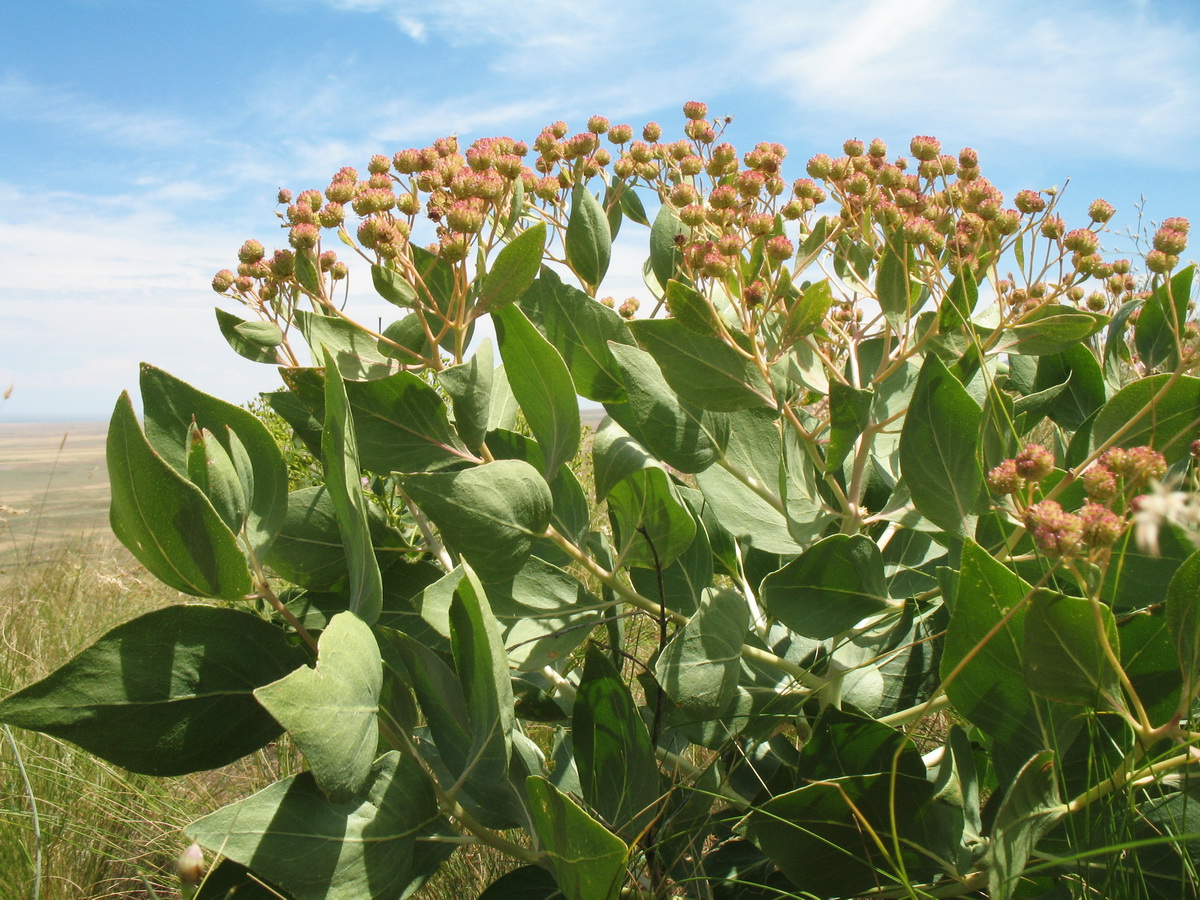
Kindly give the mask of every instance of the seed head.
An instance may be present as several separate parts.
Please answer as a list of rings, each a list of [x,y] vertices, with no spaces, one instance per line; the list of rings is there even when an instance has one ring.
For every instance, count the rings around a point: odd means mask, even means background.
[[[774,228],[775,221],[772,215],[764,213],[760,213],[747,216],[745,220],[745,226],[750,235],[757,237],[764,236],[771,233]]]
[[[633,132],[632,126],[628,124],[620,124],[609,127],[608,138],[613,144],[622,144],[626,143],[632,138]]]
[[[1074,229],[1066,234],[1063,240],[1063,245],[1066,249],[1086,255],[1094,253],[1099,245],[1099,237],[1093,232],[1088,229]]]
[[[644,125],[642,134],[645,141],[654,142],[660,138],[662,133],[662,128],[657,122],[651,122]]]
[[[1060,216],[1048,216],[1043,222],[1040,229],[1041,234],[1047,238],[1054,239],[1062,237],[1065,230],[1065,224]]]
[[[1038,213],[1042,211],[1046,208],[1046,201],[1038,192],[1026,189],[1018,192],[1014,199],[1014,203],[1018,210],[1026,214]]]
[[[690,154],[679,161],[679,168],[681,175],[689,177],[699,174],[704,169],[704,160],[698,155]]]
[[[441,234],[439,240],[438,254],[448,262],[454,263],[465,259],[469,248],[469,238],[466,234],[451,232]]]
[[[225,293],[234,284],[237,277],[234,272],[228,269],[222,269],[213,277],[211,285],[214,291],[220,294]]]
[[[694,203],[683,207],[679,211],[679,215],[682,223],[691,227],[696,227],[703,224],[706,220],[706,212],[703,206]]]
[[[986,478],[989,489],[994,493],[1002,495],[1015,494],[1022,488],[1025,482],[1017,472],[1016,461],[1012,459],[1007,459],[989,471]]]
[[[1042,480],[1052,473],[1054,469],[1054,455],[1040,444],[1030,443],[1025,446],[1015,459],[1016,471],[1023,477],[1030,481],[1036,482]]]
[[[785,236],[779,235],[768,239],[765,248],[766,255],[771,259],[779,261],[783,261],[791,258],[795,251],[792,241]]]
[[[915,136],[910,143],[910,151],[912,156],[921,161],[935,159],[941,151],[940,141],[933,137],[929,136]]]
[[[1056,501],[1046,500],[1032,505],[1026,510],[1024,518],[1026,527],[1038,548],[1049,557],[1071,556],[1078,551],[1083,542],[1083,524],[1079,516],[1065,512]]]
[[[1113,471],[1104,463],[1098,462],[1084,472],[1081,479],[1085,490],[1088,496],[1092,501],[1104,504],[1110,503],[1116,495],[1118,489],[1117,478]]]
[[[319,214],[319,221],[321,226],[325,228],[335,228],[339,226],[344,222],[345,216],[345,211],[343,205],[339,203],[332,202],[327,204],[322,209]]]
[[[702,120],[706,118],[708,110],[705,103],[697,101],[689,101],[683,105],[683,113],[688,120]],[[647,140],[657,140],[657,137],[653,138],[647,138]]]
[[[1178,262],[1178,257],[1169,255],[1157,248],[1146,253],[1145,264],[1148,271],[1157,274],[1164,274],[1170,271]]]
[[[244,242],[238,252],[238,258],[241,263],[255,263],[262,259],[265,254],[263,246],[259,241],[251,239]]]
[[[1105,200],[1101,199],[1096,199],[1090,204],[1088,209],[1090,218],[1094,222],[1103,224],[1109,221],[1115,213],[1115,208]]]
[[[862,156],[867,148],[861,140],[851,139],[844,142],[843,146],[843,150],[846,155],[853,158]]]
[[[1111,546],[1120,536],[1124,530],[1125,521],[1105,506],[1095,503],[1087,503],[1079,511],[1084,541],[1090,546],[1099,548]]]
[[[887,154],[887,145],[881,138],[875,138],[870,143],[868,149],[868,153],[871,158],[881,160],[886,158]]]
[[[814,156],[808,161],[806,168],[807,173],[814,178],[825,179],[831,175],[832,169],[832,159],[827,155],[822,153]]]
[[[640,301],[635,297],[628,297],[620,306],[618,311],[621,316],[626,319],[632,319],[636,314],[640,307]]]
[[[1178,256],[1187,248],[1187,232],[1173,228],[1162,226],[1156,233],[1153,240],[1154,249],[1158,250],[1169,256]]]

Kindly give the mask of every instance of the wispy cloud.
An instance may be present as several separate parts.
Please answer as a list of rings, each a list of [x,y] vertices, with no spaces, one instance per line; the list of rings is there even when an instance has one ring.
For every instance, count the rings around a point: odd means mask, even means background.
[[[198,131],[190,121],[176,115],[143,110],[132,111],[98,101],[93,98],[32,81],[15,74],[0,76],[0,119],[23,125],[38,123],[63,127],[71,131],[84,134],[103,143],[141,148],[151,147],[160,148],[177,146],[193,141]]]
[[[827,117],[961,131],[1027,145],[1050,145],[1060,149],[1075,142],[1086,155],[1133,155],[1194,139],[1200,134],[1200,69],[1195,52],[1200,36],[1196,20],[1153,17],[1151,8],[1133,3],[1043,3],[964,4],[947,0],[869,0],[811,7],[799,16],[788,0],[762,0],[741,12],[739,51],[759,84],[787,97],[795,108]]]

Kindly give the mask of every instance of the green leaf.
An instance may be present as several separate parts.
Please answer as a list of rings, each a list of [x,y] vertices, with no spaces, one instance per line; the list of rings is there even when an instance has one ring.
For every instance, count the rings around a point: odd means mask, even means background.
[[[933,794],[933,785],[923,778],[886,773],[843,777],[811,784],[770,799],[749,816],[744,833],[775,862],[799,890],[821,897],[854,896],[900,881],[901,876],[890,868],[872,837],[872,832],[893,855],[903,839],[921,845],[921,812]],[[933,864],[909,846],[903,846],[904,874],[915,882]],[[892,822],[900,829],[898,840]]]
[[[492,883],[479,895],[478,900],[562,900],[562,895],[551,872],[539,865],[525,865],[506,873]]]
[[[712,466],[696,476],[697,485],[703,493],[706,504],[724,529],[739,540],[767,553],[795,555],[803,549],[790,534],[787,518],[783,511],[765,500],[721,466]]]
[[[346,389],[330,351],[326,350],[325,417],[322,439],[322,455],[330,501],[333,505],[344,545],[349,573],[349,609],[370,625],[377,620],[382,604],[382,584],[379,566],[374,553],[367,517],[367,502],[363,494],[360,480],[361,475],[353,417],[349,407]]]
[[[716,426],[707,415],[690,403],[681,399],[667,383],[652,356],[638,348],[610,341],[609,346],[619,370],[622,383],[628,398],[627,403],[608,403],[605,407],[608,413],[640,443],[656,457],[682,472],[695,473],[706,469],[717,457],[720,441],[715,439]]]
[[[321,290],[321,282],[316,255],[312,249],[302,249],[296,251],[294,256],[295,262],[295,276],[298,283],[311,294],[320,296]]]
[[[745,598],[731,589],[705,591],[698,610],[675,634],[659,656],[654,668],[655,676],[662,688],[683,713],[699,720],[710,719],[722,715],[732,702],[740,673],[743,644],[749,622],[749,613]]]
[[[828,448],[826,454],[826,471],[837,471],[859,437],[870,422],[870,414],[874,398],[874,391],[867,389],[859,389],[834,380],[830,383],[829,396],[830,427]]]
[[[288,891],[299,900],[358,900],[363,897],[402,897],[416,890],[452,851],[454,846],[422,839],[451,832],[440,814],[429,778],[417,762],[394,751],[379,758],[372,767],[365,790],[357,798],[334,804],[321,792],[310,772],[291,777],[204,817],[186,828],[185,833],[211,852],[225,855]]]
[[[1059,354],[1084,341],[1104,328],[1111,320],[1105,315],[1060,304],[1045,304],[1024,315],[1019,323],[1008,329],[1005,336],[1007,340],[1003,347],[1007,352],[1033,356]]]
[[[275,365],[284,364],[282,359],[274,348],[282,342],[283,335],[278,326],[268,322],[253,322],[242,319],[218,307],[214,308],[219,328],[223,336],[235,352],[251,361]]]
[[[1177,652],[1186,689],[1191,693],[1200,674],[1200,550],[1193,554],[1177,569],[1168,587],[1166,598],[1166,616],[1171,637]]]
[[[1120,447],[1148,445],[1162,453],[1170,465],[1187,458],[1200,421],[1200,377],[1164,373],[1143,378],[1130,384],[1116,393],[1100,410],[1092,428],[1092,448],[1096,449],[1120,434],[1114,445]]]
[[[624,842],[605,828],[547,780],[539,776],[530,776],[526,781],[526,790],[530,805],[534,829],[544,848],[543,853],[545,863],[552,871],[560,889],[567,900],[614,900],[619,894],[624,878],[628,850]]]
[[[1032,591],[1020,578],[969,539],[963,545],[961,569],[956,597],[946,635],[941,671],[947,694],[959,714],[990,735],[1002,746],[1012,750],[1004,755],[1025,760],[1044,745],[1037,717],[1037,710],[1025,682],[1022,649],[1025,638],[1026,599]]]
[[[917,778],[926,777],[926,768],[920,753],[907,735],[870,717],[829,705],[821,713],[812,730],[812,736],[804,743],[796,763],[798,784],[857,775],[896,773]]]
[[[689,547],[695,535],[695,521],[676,494],[666,472],[655,466],[636,470],[613,486],[608,494],[608,506],[613,527],[614,542],[618,565],[628,567],[666,568]]]
[[[264,553],[282,524],[287,502],[287,471],[281,454],[270,433],[259,419],[247,410],[201,392],[185,382],[154,366],[141,364],[140,385],[145,415],[146,438],[160,456],[182,474],[187,472],[187,437],[193,424],[212,433],[236,465],[245,462],[248,456],[250,472],[242,475],[252,488],[245,492],[249,501],[244,533],[256,553]]]
[[[509,383],[530,427],[544,454],[545,464],[544,474],[549,480],[563,463],[573,458],[579,448],[581,423],[574,385],[567,367],[559,353],[534,327],[519,308],[508,305],[493,314],[501,353]]]
[[[989,896],[995,900],[1008,900],[1016,891],[1019,878],[1036,843],[1067,813],[1058,795],[1058,783],[1054,769],[1054,752],[1047,750],[1035,754],[1022,768],[1007,790],[993,825],[990,846],[990,864],[988,868]]]
[[[977,445],[982,410],[936,355],[930,353],[922,366],[902,430],[899,448],[900,467],[917,510],[948,534],[961,538],[966,533],[969,519],[976,512],[983,487],[983,473],[977,457]]]
[[[255,701],[251,691],[292,671],[303,660],[279,629],[256,616],[230,609],[193,605],[176,605],[148,613],[113,629],[46,678],[0,701],[0,721],[67,740],[106,760],[134,772],[162,776],[172,776],[221,767],[259,749],[279,735],[281,728]]]
[[[969,320],[978,303],[978,286],[969,266],[964,268],[954,279],[947,290],[938,311],[938,330],[944,332],[959,328]]]
[[[1180,629],[1181,639],[1177,640],[1169,621],[1171,601],[1168,597],[1166,615],[1137,614],[1124,617],[1119,624],[1121,664],[1146,710],[1151,722],[1164,722],[1170,719],[1179,706],[1181,685],[1191,685],[1194,662],[1182,665],[1184,677],[1181,681],[1181,658],[1187,650],[1187,632],[1190,622],[1185,620],[1184,627]]]
[[[546,225],[540,222],[523,231],[504,246],[483,278],[476,304],[476,314],[494,311],[519,300],[533,282],[541,267],[546,238]]]
[[[863,535],[836,534],[821,540],[778,571],[771,574],[762,582],[761,600],[771,614],[793,631],[803,636],[819,640],[830,639],[854,627],[859,621],[889,608],[882,557],[874,541]]]
[[[487,592],[492,612],[498,622],[509,665],[520,671],[535,671],[566,658],[587,636],[602,614],[601,603],[579,581],[562,569],[532,556],[510,584],[488,585]]]
[[[706,299],[694,288],[675,279],[671,279],[666,285],[666,306],[673,319],[688,329],[698,334],[711,337],[720,333],[720,325],[717,315]]]
[[[1106,389],[1103,373],[1095,356],[1089,347],[1083,344],[1077,344],[1060,354],[1043,355],[1038,360],[1034,391],[1043,391],[1054,385],[1066,383],[1066,388],[1047,413],[1052,420],[1069,431],[1077,430],[1094,413],[1104,405],[1106,398]]]
[[[335,614],[319,638],[316,668],[302,667],[273,683],[257,688],[254,693],[259,702],[292,736],[309,765],[318,786],[334,802],[341,802],[357,794],[365,786],[378,745],[378,711],[382,680],[382,665],[376,640],[370,628],[352,612]]]
[[[373,285],[378,295],[393,305],[403,308],[410,308],[418,305],[418,293],[415,287],[398,271],[390,265],[371,264],[371,272]]]
[[[1124,708],[1118,673],[1106,656],[1098,627],[1104,627],[1104,639],[1119,657],[1119,639],[1111,610],[1105,605],[1043,589],[1036,592],[1025,618],[1023,658],[1025,679],[1029,689],[1050,700],[1089,707],[1105,706],[1116,711]]]
[[[346,382],[344,387],[354,426],[354,433],[360,467],[378,473],[401,472],[406,473],[433,470],[476,461],[475,457],[463,447],[449,421],[446,405],[437,391],[418,376],[410,372],[401,372],[384,378],[368,382]]]
[[[544,479],[528,464],[519,460],[499,460],[492,463],[452,473],[421,474],[408,476],[402,481],[405,491],[437,525],[447,545],[465,558],[486,583],[514,578],[524,565],[535,541],[544,534],[550,521],[553,499]]]
[[[499,624],[492,613],[485,591],[468,570],[456,589],[449,611],[450,634],[454,659],[467,706],[469,726],[473,737],[469,752],[470,779],[477,783],[497,784],[506,780],[512,748],[512,734],[514,726],[514,700],[507,657],[501,638]]]
[[[682,242],[680,238],[686,239],[691,233],[691,229],[682,223],[676,211],[668,204],[664,203],[660,208],[651,227],[649,253],[649,267],[660,285],[667,286],[669,281],[674,277],[682,257]]]
[[[212,434],[205,429],[192,427],[191,450],[188,455],[188,475],[190,480],[203,491],[226,526],[235,534],[241,531],[247,511],[247,497],[237,470],[230,456]],[[239,441],[236,446],[244,454]],[[233,441],[237,440],[235,435],[231,435]]]
[[[1188,316],[1188,308],[1195,271],[1195,264],[1182,269],[1160,284],[1143,304],[1134,329],[1134,345],[1143,363],[1150,368],[1164,362],[1169,368],[1175,368],[1178,360],[1177,345],[1177,335],[1183,338],[1183,328]]]
[[[625,684],[603,652],[591,645],[588,651],[574,706],[572,729],[576,762],[585,801],[626,840],[634,839],[654,817],[661,794],[658,767],[648,731]]]
[[[914,268],[914,255],[912,249],[902,241],[889,240],[885,246],[876,273],[876,293],[878,301],[887,321],[895,328],[907,320],[912,304],[913,283],[909,274]]]
[[[603,501],[614,486],[628,476],[642,469],[657,466],[657,460],[635,440],[611,417],[604,417],[592,443],[593,477],[596,501]]]
[[[377,339],[340,318],[297,309],[293,314],[297,325],[310,348],[315,364],[324,365],[323,346],[334,355],[337,368],[344,378],[357,381],[366,381],[387,376],[397,371],[398,363],[384,354],[379,348]]]
[[[276,574],[297,585],[313,591],[344,590],[348,584],[349,574],[347,555],[330,492],[323,486],[299,489],[288,496],[289,505],[282,529],[264,560]],[[409,549],[401,534],[390,527],[382,510],[376,504],[367,504],[367,520],[372,544],[376,555],[393,556]]]
[[[485,339],[468,362],[444,369],[438,373],[438,382],[451,398],[454,415],[454,426],[465,445],[477,452],[482,445],[488,429],[488,421],[492,398],[492,390],[495,367],[491,339]]]
[[[611,255],[611,236],[608,220],[601,204],[585,185],[576,185],[572,192],[571,208],[564,236],[564,244],[567,262],[575,273],[587,284],[594,288],[600,284],[608,268]]]
[[[828,279],[824,279],[808,287],[800,297],[795,299],[788,313],[783,332],[784,343],[792,343],[813,332],[822,326],[833,303],[833,297]]]
[[[774,405],[770,387],[759,370],[730,346],[717,338],[699,334],[674,319],[657,319],[632,322],[629,328],[643,348],[655,358],[667,382],[681,398],[703,409],[718,411],[732,411],[746,408]]]
[[[128,394],[123,392],[117,403],[108,430],[106,451],[111,494],[110,521],[114,534],[153,575],[171,587],[195,596],[234,600],[243,598],[252,588],[250,574],[238,542],[199,487],[180,474],[151,447],[139,427]]]
[[[598,402],[622,401],[626,399],[618,367],[609,349],[608,341],[634,345],[634,340],[625,322],[618,314],[574,287],[563,284],[556,273],[545,268],[520,303],[527,312],[532,305],[541,316],[540,325],[547,339],[561,355],[570,372],[574,387],[579,395]]]
[[[638,224],[648,227],[651,225],[640,196],[632,186],[627,184],[619,193],[619,202],[626,217]]]

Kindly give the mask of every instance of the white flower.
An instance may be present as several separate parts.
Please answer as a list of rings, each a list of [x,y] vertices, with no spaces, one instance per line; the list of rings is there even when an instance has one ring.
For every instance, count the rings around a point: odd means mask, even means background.
[[[1193,543],[1200,544],[1200,534],[1193,530],[1200,525],[1200,505],[1195,494],[1174,490],[1166,483],[1152,482],[1153,492],[1135,498],[1133,504],[1133,520],[1137,545],[1143,552],[1155,557],[1159,556],[1158,535],[1163,522],[1173,524],[1188,531],[1188,536]]]

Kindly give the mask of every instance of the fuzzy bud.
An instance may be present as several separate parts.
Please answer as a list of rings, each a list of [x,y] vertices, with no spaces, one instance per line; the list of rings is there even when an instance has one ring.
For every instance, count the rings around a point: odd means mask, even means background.
[[[256,263],[264,257],[265,251],[261,242],[251,239],[244,242],[238,252],[238,258],[240,262],[249,264]]]
[[[1047,238],[1054,239],[1062,237],[1065,231],[1065,224],[1060,216],[1049,216],[1043,222],[1040,229],[1040,233]]]
[[[1088,207],[1089,216],[1093,222],[1101,224],[1108,222],[1115,213],[1115,208],[1105,200],[1101,199],[1095,199]]]
[[[651,122],[644,125],[642,134],[645,141],[654,142],[660,138],[662,133],[662,127],[655,122]]]
[[[466,258],[469,247],[469,238],[467,234],[448,232],[441,235],[439,239],[438,254],[448,262],[454,263]]]
[[[1083,524],[1079,516],[1065,512],[1056,501],[1046,500],[1030,506],[1025,513],[1024,519],[1026,527],[1038,548],[1048,556],[1056,557],[1073,555],[1080,548],[1083,538]]]
[[[222,294],[229,290],[233,285],[237,277],[234,272],[228,269],[224,269],[217,272],[212,281],[212,289],[217,293]]]
[[[882,139],[876,138],[870,142],[868,149],[868,154],[875,159],[885,159],[887,155],[887,145]]]
[[[285,188],[280,188],[277,193],[277,202],[281,204],[287,204],[291,203],[293,195],[291,191]]]
[[[806,168],[807,173],[814,178],[825,179],[829,177],[832,171],[833,163],[830,157],[825,154],[817,154],[808,161]]]
[[[1020,212],[1027,214],[1042,212],[1046,207],[1046,201],[1038,192],[1031,190],[1021,190],[1016,195],[1014,199],[1014,204]]]
[[[790,239],[782,235],[778,235],[769,239],[766,244],[765,249],[766,254],[770,259],[781,261],[789,259],[794,253],[794,247]]]
[[[1103,504],[1107,504],[1116,496],[1118,488],[1116,476],[1112,470],[1102,463],[1098,463],[1086,469],[1081,478],[1085,491],[1092,501]]]
[[[606,117],[595,115],[589,118],[587,124],[587,130],[592,133],[597,135],[604,134],[609,131],[610,123]]]
[[[1187,248],[1187,232],[1163,226],[1157,231],[1153,239],[1154,249],[1158,250],[1169,256],[1178,256]]]
[[[618,312],[624,319],[633,319],[640,307],[640,301],[635,297],[629,297],[619,307]]]
[[[293,252],[286,250],[276,250],[270,263],[271,272],[274,277],[280,279],[285,279],[290,277],[294,274],[295,268],[295,258]]]
[[[1094,253],[1099,245],[1099,238],[1095,233],[1087,229],[1074,229],[1066,234],[1063,240],[1063,245],[1066,249],[1086,255]]]
[[[628,124],[618,124],[610,128],[608,132],[608,139],[615,144],[623,144],[628,142],[632,138],[633,132],[632,126]]]
[[[1087,503],[1080,509],[1079,516],[1081,521],[1083,538],[1088,545],[1099,548],[1111,546],[1120,536],[1124,529],[1124,521],[1105,506],[1094,503]]]
[[[994,493],[1002,495],[1016,494],[1022,487],[1025,481],[1018,475],[1015,459],[1007,459],[989,471],[986,478],[989,489]]]
[[[705,103],[697,101],[689,101],[683,105],[683,112],[686,118],[690,120],[703,120],[707,115],[708,111]],[[653,138],[647,138],[647,140],[657,140],[657,137]]]
[[[1157,274],[1164,274],[1170,271],[1178,261],[1178,257],[1173,257],[1158,249],[1155,249],[1146,254],[1145,260],[1145,264],[1148,271]]]
[[[1015,459],[1015,465],[1017,473],[1028,480],[1035,482],[1040,481],[1052,473],[1054,469],[1054,456],[1042,445],[1030,443],[1025,446]]]
[[[941,150],[941,144],[936,138],[929,136],[915,136],[910,143],[910,151],[912,156],[918,160],[922,161],[935,159],[939,154]]]

